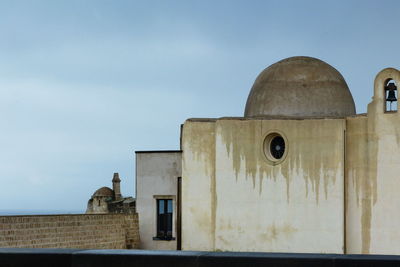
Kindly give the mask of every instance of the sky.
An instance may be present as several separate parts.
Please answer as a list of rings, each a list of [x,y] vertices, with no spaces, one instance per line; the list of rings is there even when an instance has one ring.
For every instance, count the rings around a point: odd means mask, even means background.
[[[41,210],[60,213],[84,212],[89,198],[95,190],[103,186],[110,186],[114,171],[120,173],[123,196],[135,196],[135,150],[179,150],[179,126],[190,117],[211,118],[229,116],[242,116],[249,91],[257,75],[265,68],[282,59],[293,56],[311,56],[321,59],[339,70],[344,77],[353,95],[358,113],[365,113],[373,93],[373,80],[379,71],[389,66],[400,69],[399,36],[400,1],[379,0],[373,1],[323,1],[315,0],[293,1],[234,1],[189,1],[152,1],[58,0],[40,1],[0,0],[0,181],[3,189],[0,195],[0,211]]]

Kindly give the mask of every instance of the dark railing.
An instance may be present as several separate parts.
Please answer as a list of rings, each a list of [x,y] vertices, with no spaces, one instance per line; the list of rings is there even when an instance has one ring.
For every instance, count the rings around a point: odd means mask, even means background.
[[[375,267],[400,266],[400,256],[382,255],[351,255],[329,254],[261,253],[231,252],[201,252],[179,251],[159,251],[137,250],[88,250],[66,249],[22,249],[4,248],[0,250],[0,267],[7,267],[37,266],[46,267],[111,267],[115,266],[122,267],[128,266],[149,267],[218,267],[243,267],[247,266],[256,267],[266,266],[277,267],[284,267],[288,266],[297,267],[332,267],[339,266],[348,267],[352,266],[356,267]]]

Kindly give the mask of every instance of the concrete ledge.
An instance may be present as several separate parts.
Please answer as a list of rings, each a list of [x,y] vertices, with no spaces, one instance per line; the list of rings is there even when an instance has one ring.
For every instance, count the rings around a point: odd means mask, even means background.
[[[198,259],[205,253],[199,252],[166,251],[135,250],[99,250],[95,251],[85,251],[76,253],[73,258],[73,266],[86,267],[108,267],[115,266],[122,267],[135,266],[158,267],[185,267],[198,266]]]
[[[4,248],[0,250],[0,267],[7,266],[7,267],[40,266],[45,267],[49,266],[72,267],[110,267],[114,266],[123,267],[127,266],[166,267],[172,266],[177,267],[195,267],[217,267],[243,267],[247,266],[258,267],[265,266],[326,267],[334,267],[339,266],[348,267],[352,266],[365,267],[380,266],[378,267],[400,266],[400,256],[386,255],[350,255],[328,254],[307,254],[285,253],[254,253],[232,252],[201,252],[179,251],[157,251],[135,250],[88,250],[66,249],[22,249]]]
[[[64,267],[68,267],[72,266],[72,257],[76,251],[80,251],[75,249],[46,249],[12,248],[0,248],[0,267],[40,266],[47,267],[53,266]]]

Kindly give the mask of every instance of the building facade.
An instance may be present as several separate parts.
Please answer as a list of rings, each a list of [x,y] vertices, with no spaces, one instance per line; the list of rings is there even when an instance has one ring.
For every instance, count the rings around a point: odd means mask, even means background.
[[[179,210],[179,189],[181,173],[182,152],[178,151],[136,151],[136,191],[137,211],[140,217],[139,222],[139,228],[141,240],[140,248],[158,250],[174,250],[179,249],[178,244],[180,240]]]
[[[400,184],[398,176],[400,172],[400,129],[396,85],[400,78],[400,72],[390,67],[380,72],[375,79],[374,96],[366,114],[356,114],[353,98],[342,75],[330,65],[318,59],[307,57],[293,57],[278,62],[265,69],[257,78],[250,92],[243,117],[224,117],[216,119],[188,119],[183,125],[181,134],[182,170],[172,175],[171,183],[181,176],[181,190],[168,193],[181,199],[180,204],[173,207],[172,212],[175,219],[172,223],[182,235],[174,249],[216,251],[255,251],[278,252],[400,254],[400,234],[397,230],[400,220],[400,215],[396,208],[400,205],[400,197],[397,193]],[[139,210],[140,223],[154,223],[158,220],[157,202],[153,195],[152,206],[144,207],[142,212],[152,212],[155,217],[144,222]],[[148,194],[148,189],[137,186],[137,197]],[[139,171],[136,177],[138,186],[145,179]],[[162,180],[160,173],[154,180]]]
[[[118,173],[114,173],[112,181],[113,189],[111,189],[108,187],[102,187],[95,191],[89,200],[87,206],[86,214],[93,214],[116,213],[135,213],[135,199],[131,197],[123,197],[121,193],[120,186],[121,181]]]

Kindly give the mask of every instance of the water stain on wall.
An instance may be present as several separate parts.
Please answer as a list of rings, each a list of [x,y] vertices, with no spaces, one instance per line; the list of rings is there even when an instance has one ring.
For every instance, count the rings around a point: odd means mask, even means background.
[[[346,161],[348,182],[352,183],[356,197],[355,199],[357,207],[360,207],[361,214],[360,218],[361,232],[361,253],[366,254],[370,254],[371,240],[371,232],[373,212],[373,208],[378,200],[377,171],[377,167],[380,143],[382,138],[388,133],[395,133],[397,141],[399,139],[394,122],[395,117],[387,116],[383,117],[376,112],[381,105],[383,106],[383,102],[378,100],[370,104],[368,109],[368,117],[363,117],[352,119],[348,121],[347,156]]]
[[[204,174],[210,178],[210,189],[209,187],[211,198],[210,213],[210,217],[206,216],[204,218],[210,218],[210,223],[204,222],[203,227],[210,230],[212,250],[215,246],[216,213],[217,207],[216,183],[215,176],[215,120],[202,121],[192,121],[188,120],[184,127],[183,147],[188,147],[188,149],[184,149],[183,153],[192,153],[192,156],[197,163],[202,162],[204,167]],[[192,209],[193,214],[197,212]],[[186,165],[182,166],[186,169]],[[184,160],[183,163],[186,164]]]
[[[291,236],[299,230],[289,224],[284,224],[280,226],[275,224],[271,224],[260,234],[260,238],[265,241],[273,242],[274,240],[283,239],[290,239]]]
[[[328,186],[335,183],[338,171],[343,169],[344,120],[340,119],[334,120],[324,120],[217,120],[217,130],[216,134],[221,136],[226,148],[227,155],[232,160],[236,180],[239,179],[239,174],[244,171],[246,180],[250,176],[254,189],[258,183],[260,195],[262,193],[263,179],[269,179],[275,181],[280,176],[285,179],[287,199],[288,203],[290,199],[290,182],[295,177],[303,177],[305,185],[307,198],[310,190],[315,193],[315,201],[319,202],[321,186],[323,188],[324,196],[328,197]],[[287,158],[281,163],[274,166],[268,163],[263,152],[263,144],[266,134],[274,131],[284,134],[288,143],[286,147],[287,151]]]
[[[188,121],[189,123],[185,124],[184,136],[183,140],[187,143],[183,145],[189,147],[189,150],[184,150],[183,153],[187,151],[191,152],[195,161],[200,162],[204,162],[205,171],[208,176],[215,175],[215,131],[214,133],[215,123],[213,122],[192,122]],[[196,126],[193,125],[196,124]]]

